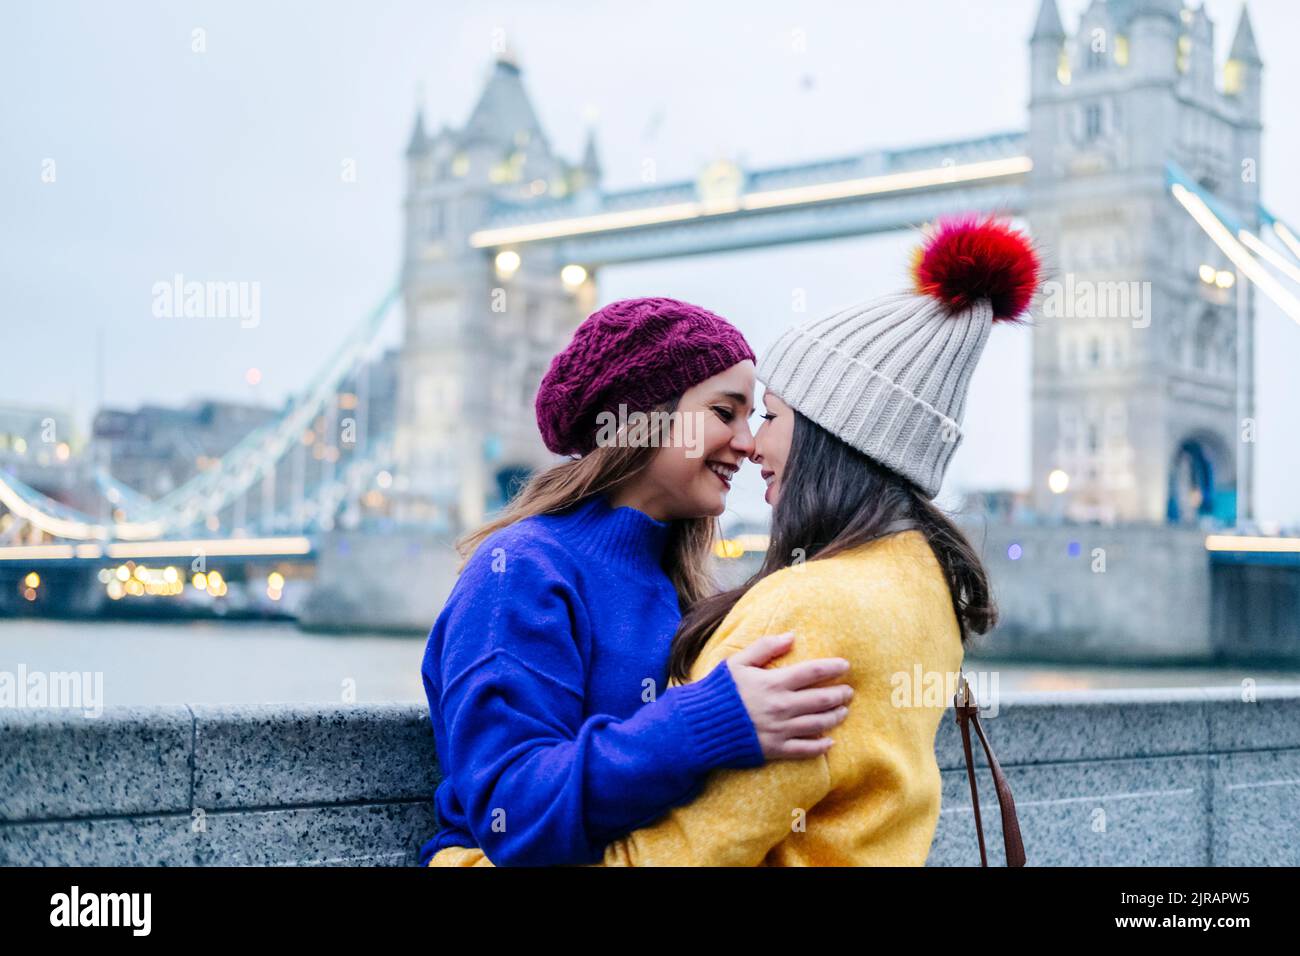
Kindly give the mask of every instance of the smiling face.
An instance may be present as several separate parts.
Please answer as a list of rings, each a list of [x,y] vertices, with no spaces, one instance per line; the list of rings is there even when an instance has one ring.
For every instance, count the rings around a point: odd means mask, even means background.
[[[688,389],[679,399],[666,439],[666,446],[656,450],[650,464],[612,498],[615,505],[630,505],[661,521],[722,515],[733,476],[752,451],[754,439],[749,427],[755,381],[755,364],[748,359]]]
[[[775,506],[780,494],[781,483],[793,439],[794,411],[770,390],[764,393],[763,402],[765,408],[764,421],[755,436],[752,460],[760,466],[762,477],[768,486],[764,496],[769,505]]]

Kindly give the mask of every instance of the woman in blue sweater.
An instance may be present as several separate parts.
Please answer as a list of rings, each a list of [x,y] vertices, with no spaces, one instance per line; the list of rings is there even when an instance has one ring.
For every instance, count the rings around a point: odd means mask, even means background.
[[[443,778],[434,795],[440,830],[422,849],[421,864],[456,867],[476,847],[495,865],[579,864],[600,860],[605,845],[696,796],[710,770],[822,755],[832,742],[820,735],[843,720],[850,691],[845,685],[825,686],[848,667],[842,659],[818,659],[776,669],[762,666],[789,649],[793,634],[768,636],[720,664],[704,680],[667,690],[668,655],[683,610],[713,592],[707,565],[732,475],[752,450],[754,354],[736,328],[707,310],[668,298],[617,301],[587,318],[552,364],[537,395],[537,420],[548,449],[569,458],[532,478],[501,517],[464,539],[462,572],[429,637],[422,671]]]

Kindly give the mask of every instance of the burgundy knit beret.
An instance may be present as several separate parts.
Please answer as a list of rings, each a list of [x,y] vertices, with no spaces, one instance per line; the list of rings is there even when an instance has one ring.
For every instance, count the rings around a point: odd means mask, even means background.
[[[585,455],[596,446],[597,417],[602,410],[617,413],[619,404],[626,405],[628,412],[647,411],[685,392],[691,387],[755,355],[741,333],[725,319],[701,307],[670,298],[654,297],[618,300],[591,314],[578,326],[569,345],[555,356],[538,390],[535,406],[539,430],[548,449],[559,455]]]

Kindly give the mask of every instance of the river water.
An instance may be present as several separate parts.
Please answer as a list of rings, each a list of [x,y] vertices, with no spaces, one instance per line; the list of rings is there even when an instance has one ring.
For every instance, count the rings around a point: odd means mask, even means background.
[[[303,633],[292,623],[204,621],[174,622],[118,621],[104,622],[5,618],[0,621],[0,673],[73,672],[102,674],[102,706],[190,703],[222,703],[426,701],[419,672],[426,640],[424,635],[396,636],[363,633],[329,634]],[[1171,667],[1149,668],[1012,664],[968,659],[968,670],[996,672],[1000,691],[1057,690],[1122,687],[1241,686],[1242,679],[1251,678],[1258,684],[1300,684],[1300,668],[1286,670],[1237,667]]]
[[[0,619],[0,671],[55,672],[103,673],[103,706],[175,703],[225,703],[425,701],[420,672],[425,643],[424,636],[397,637],[374,634],[325,635],[301,632],[293,622],[186,621],[182,622],[117,621],[103,622],[33,619]]]

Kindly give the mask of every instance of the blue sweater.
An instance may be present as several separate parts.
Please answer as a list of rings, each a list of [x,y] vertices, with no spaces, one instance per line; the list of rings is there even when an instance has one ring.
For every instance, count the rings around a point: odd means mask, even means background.
[[[712,768],[761,766],[763,758],[757,735],[725,663],[697,683],[666,689],[669,647],[680,617],[675,590],[661,565],[671,528],[630,507],[612,508],[604,495],[595,495],[564,514],[527,518],[496,532],[483,541],[462,572],[429,637],[422,672],[443,777],[434,794],[440,830],[421,850],[421,865],[446,846],[480,847],[496,866],[591,863],[599,860],[606,844],[695,796]]]

